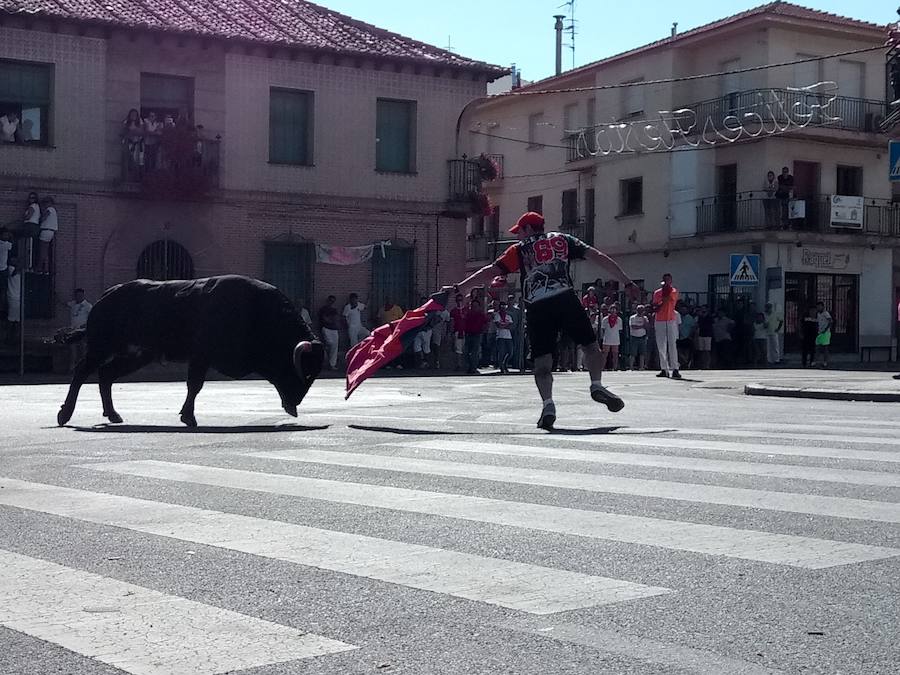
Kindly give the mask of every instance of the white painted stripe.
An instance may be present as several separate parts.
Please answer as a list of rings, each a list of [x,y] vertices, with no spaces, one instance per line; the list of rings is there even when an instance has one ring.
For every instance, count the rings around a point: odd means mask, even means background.
[[[603,464],[665,468],[716,473],[726,473],[759,477],[793,479],[851,484],[900,487],[900,474],[871,471],[736,461],[701,458],[619,452],[610,452],[552,447],[540,447],[506,444],[493,444],[437,439],[409,444],[391,444],[403,447],[455,452],[578,461]],[[566,437],[567,441],[577,437]]]
[[[228,672],[355,649],[352,645],[260,619],[38,559],[0,550],[0,625],[54,644],[130,673],[142,675],[169,675],[173,673],[210,674]]]
[[[862,461],[877,461],[893,463],[900,463],[900,454],[883,451],[874,451],[820,447],[805,445],[786,445],[753,443],[751,439],[744,443],[729,441],[686,439],[659,434],[643,437],[611,433],[587,436],[568,435],[560,438],[562,440],[605,447],[618,446],[717,451],[715,452],[808,457]],[[534,435],[519,434],[515,437],[534,439]]]
[[[711,652],[660,641],[628,635],[622,633],[565,623],[541,624],[533,622],[510,621],[499,626],[506,629],[593,648],[601,652],[619,654],[645,662],[662,666],[668,670],[674,669],[695,675],[779,675],[783,672]]]
[[[900,426],[892,423],[893,429],[884,427],[858,428],[852,423],[846,424],[842,421],[832,424],[803,424],[779,423],[777,427],[791,434],[795,432],[805,432],[826,435],[830,438],[840,435],[842,441],[849,440],[848,435],[854,439],[864,439],[868,436],[877,436],[888,432],[895,431],[896,435],[892,437],[890,442],[900,445]],[[773,423],[745,423],[747,424],[729,425],[729,429],[746,429],[768,431],[773,429]]]
[[[816,569],[900,555],[900,549],[896,549],[678,521],[470,497],[449,494],[395,489],[389,493],[375,487],[353,484],[351,489],[344,488],[334,494],[340,501],[475,520],[705,554]],[[255,453],[251,456],[291,461],[311,462],[437,475],[468,476],[482,479],[533,484],[589,489],[591,479],[602,485],[614,486],[618,478],[477,465],[455,465],[449,462],[325,451],[297,450],[293,451]],[[306,484],[293,482],[290,477],[264,474],[265,480],[253,479],[258,484],[278,484],[288,490],[296,488],[306,497],[309,493]],[[327,489],[313,488],[317,498],[327,498]]]
[[[668,593],[669,589],[647,586],[619,580],[393,541],[214,511],[4,478],[0,478],[0,504],[212,546],[450,595],[536,614],[546,614]]]
[[[872,501],[860,499],[743,488],[559,471],[377,455],[361,455],[367,458],[356,464],[359,455],[343,453],[324,455],[309,450],[248,452],[246,456],[292,461],[308,461],[410,473],[416,473],[606,493],[641,496],[690,502],[752,508],[756,509],[892,523],[900,523],[900,503]],[[360,497],[351,489],[342,488],[344,484],[333,481],[301,478],[310,487],[297,496],[391,508],[404,508],[380,502],[376,496]],[[162,467],[168,463],[125,462],[121,463],[84,465],[93,469],[119,471],[137,475],[175,480],[192,471],[181,464],[173,464],[171,470],[153,468],[157,464]],[[192,472],[190,482],[205,482],[211,479]],[[311,488],[320,484],[328,486],[326,492]]]
[[[841,443],[851,445],[857,444],[874,445],[888,445],[892,447],[892,451],[899,454],[892,459],[882,459],[878,461],[900,461],[900,438],[891,437],[859,436],[848,437],[848,431],[845,429],[842,435],[822,433],[795,433],[791,427],[785,427],[783,431],[771,431],[772,427],[768,426],[766,430],[706,429],[701,429],[692,428],[671,430],[672,434],[696,436],[716,436],[728,438],[739,438],[751,442],[757,439],[778,439],[808,442]],[[883,450],[870,453],[876,458],[888,456],[891,451]],[[612,437],[618,437],[620,433],[616,432],[607,436]],[[770,447],[761,444],[761,448]]]

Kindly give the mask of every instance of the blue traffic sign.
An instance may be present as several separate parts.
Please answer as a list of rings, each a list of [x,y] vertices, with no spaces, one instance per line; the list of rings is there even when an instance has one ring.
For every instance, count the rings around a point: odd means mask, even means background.
[[[896,140],[891,140],[889,143],[889,181],[900,181],[900,141]]]
[[[730,284],[732,287],[745,286],[757,286],[759,282],[760,258],[759,254],[730,254]]]

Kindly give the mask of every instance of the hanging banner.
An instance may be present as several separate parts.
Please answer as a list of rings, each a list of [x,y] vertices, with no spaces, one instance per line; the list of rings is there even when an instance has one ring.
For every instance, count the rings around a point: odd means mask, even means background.
[[[361,264],[371,259],[374,251],[375,245],[357,246],[353,247],[335,246],[315,243],[317,262],[335,265],[344,265],[342,266]]]

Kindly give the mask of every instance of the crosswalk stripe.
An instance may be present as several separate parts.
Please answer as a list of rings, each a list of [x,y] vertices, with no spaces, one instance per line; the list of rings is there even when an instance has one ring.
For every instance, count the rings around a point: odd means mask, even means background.
[[[884,502],[850,498],[635,478],[479,464],[473,464],[416,458],[369,456],[377,459],[364,461],[362,465],[345,463],[357,459],[357,455],[348,458],[347,453],[324,456],[303,451],[251,453],[247,456],[292,461],[307,461],[371,468],[518,484],[637,496],[815,515],[893,523],[900,523],[900,503]],[[310,487],[301,496],[392,508],[404,508],[386,502],[382,504],[376,496],[370,496],[364,503],[354,488],[344,488],[342,483],[325,480],[302,484]],[[170,471],[166,462],[125,462],[121,463],[84,465],[99,470],[119,471],[142,476],[179,480],[178,476],[193,471],[181,464],[173,464]],[[325,492],[312,488],[320,484],[329,486]],[[303,478],[303,482],[318,480]]]
[[[619,654],[648,663],[659,665],[667,669],[699,675],[780,675],[784,672],[708,651],[607,630],[567,623],[541,623],[512,620],[501,624],[502,628],[588,647],[607,653]]]
[[[671,590],[619,580],[400,542],[197,508],[5,478],[0,478],[0,504],[157,535],[421,589],[537,614],[546,614],[667,593]]]
[[[837,424],[782,424],[778,426],[787,434],[792,434],[796,432],[812,433],[821,435],[826,438],[848,442],[852,439],[859,439],[862,443],[869,437],[877,437],[887,443],[900,444],[900,426],[895,425],[893,429],[881,427],[863,428],[857,428],[852,424],[845,424],[841,422]],[[741,429],[771,431],[773,424],[769,423],[743,423],[735,425],[730,425],[728,429]],[[878,436],[891,431],[896,431],[897,435],[893,437]]]
[[[611,434],[585,436],[568,435],[562,440],[580,443],[587,443],[599,447],[619,446],[675,449],[709,450],[718,452],[792,456],[863,461],[878,461],[892,463],[900,463],[900,455],[889,451],[873,451],[853,449],[845,449],[800,445],[761,444],[761,443],[676,438],[668,435],[655,435],[648,437],[637,437],[633,435]],[[519,434],[514,437],[534,439],[533,436]]]
[[[334,493],[342,501],[503,524],[697,553],[815,569],[898,556],[898,549],[662,519],[469,497],[461,495],[415,491],[386,491],[382,488],[352,484],[352,489]],[[466,476],[483,479],[513,482],[519,477],[523,483],[546,485],[555,480],[563,487],[588,489],[593,478],[611,485],[619,478],[477,465],[458,465],[454,463],[389,456],[310,450],[255,452],[254,457],[436,475]],[[264,487],[279,485],[279,489],[296,489],[308,495],[309,478],[297,483],[292,478],[263,473],[264,478],[236,477],[229,480],[235,488],[250,480]],[[327,495],[327,489],[313,487],[314,494]]]
[[[749,430],[689,428],[673,430],[672,434],[695,436],[717,436],[727,438],[738,438],[750,441],[758,439],[769,439],[792,440],[806,442],[842,443],[850,445],[860,444],[881,445],[891,445],[895,452],[900,451],[900,439],[888,437],[847,437],[846,433],[841,436],[818,433],[796,433],[790,428],[775,432],[755,429]],[[900,461],[900,454],[892,459],[883,458],[889,455],[889,451],[872,451],[872,456],[879,461]],[[608,434],[608,438],[617,438],[619,434]],[[761,448],[770,447],[761,444]],[[855,459],[859,457],[854,456],[848,458]]]
[[[54,644],[130,673],[141,675],[169,675],[173,673],[211,674],[238,670],[352,650],[355,646],[264,620],[46,561],[0,550],[0,625]]]
[[[900,474],[872,471],[737,461],[650,454],[573,449],[556,447],[542,447],[496,443],[480,443],[438,439],[413,443],[391,444],[406,447],[432,450],[587,462],[592,463],[677,469],[691,471],[733,474],[772,478],[794,479],[849,484],[900,487]],[[574,440],[574,436],[564,440]]]

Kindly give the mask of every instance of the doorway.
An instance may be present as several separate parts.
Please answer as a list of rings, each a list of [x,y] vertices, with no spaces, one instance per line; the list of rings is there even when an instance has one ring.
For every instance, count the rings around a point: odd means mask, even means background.
[[[737,164],[730,164],[717,166],[717,200],[718,206],[717,217],[718,221],[716,231],[733,231],[737,229],[736,215],[737,195]]]
[[[831,352],[856,353],[858,341],[858,275],[845,275],[802,273],[785,273],[785,350],[795,352],[800,350],[802,321],[806,313],[818,302],[823,302],[827,311],[832,315],[833,322],[831,348]]]
[[[805,218],[792,220],[791,225],[796,229],[812,230],[817,229],[817,225],[820,221],[821,206],[819,202],[820,182],[820,163],[803,161],[794,161],[793,165],[794,187],[794,199],[805,201]]]

